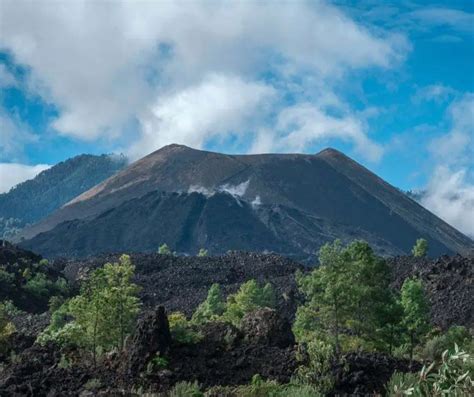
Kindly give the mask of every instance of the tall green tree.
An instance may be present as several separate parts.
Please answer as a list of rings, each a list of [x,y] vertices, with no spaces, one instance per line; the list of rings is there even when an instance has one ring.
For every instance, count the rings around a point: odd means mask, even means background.
[[[344,247],[340,241],[336,240],[333,244],[326,244],[320,250],[319,256],[320,266],[306,276],[299,275],[297,279],[300,289],[306,297],[306,304],[298,308],[293,331],[300,340],[311,339],[315,336],[330,341],[335,348],[337,355],[341,351],[340,336],[341,332],[353,314],[356,302],[354,298],[355,289],[350,274],[350,262],[346,260]]]
[[[306,297],[306,303],[298,308],[294,329],[296,336],[301,340],[322,339],[332,344],[337,354],[341,351],[341,339],[350,347],[358,347],[354,344],[360,344],[372,348],[388,350],[396,343],[396,332],[400,319],[401,308],[397,304],[395,297],[389,288],[390,270],[385,261],[375,255],[370,246],[365,241],[356,241],[345,247],[337,240],[332,244],[327,244],[321,248],[319,258],[320,266],[307,275],[297,277],[299,287]]]
[[[414,347],[421,341],[422,337],[426,335],[430,329],[429,312],[429,305],[421,280],[414,278],[410,279],[406,279],[401,288],[401,304],[403,308],[403,325],[409,341],[410,349],[410,359],[412,359]]]
[[[192,317],[192,321],[196,323],[203,323],[215,319],[223,314],[225,310],[225,304],[219,284],[213,284],[209,290],[206,300],[200,304],[194,313]]]
[[[412,249],[412,253],[414,257],[425,257],[427,256],[428,248],[428,243],[426,239],[420,238],[421,239],[417,239],[415,244],[413,248]]]

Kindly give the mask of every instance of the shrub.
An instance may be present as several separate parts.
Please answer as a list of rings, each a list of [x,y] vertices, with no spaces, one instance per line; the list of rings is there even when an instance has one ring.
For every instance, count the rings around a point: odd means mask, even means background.
[[[172,337],[177,342],[185,344],[191,344],[196,343],[202,338],[198,332],[194,331],[191,322],[188,321],[183,313],[179,312],[174,312],[170,314],[169,313],[168,318],[169,324]]]
[[[170,397],[205,397],[201,390],[200,386],[197,381],[193,382],[188,382],[182,381],[184,382],[179,382],[174,385],[169,394]]]
[[[0,302],[0,353],[6,353],[9,348],[8,338],[16,331],[14,325],[9,320],[7,310],[4,304]]]
[[[424,366],[418,375],[402,375],[397,372],[395,372],[386,387],[388,396],[401,396],[410,395],[416,397],[447,396],[470,396],[474,395],[474,381],[473,377],[474,369],[474,357],[468,353],[460,350],[456,344],[453,354],[447,350],[443,352],[441,362],[439,365],[434,361],[430,366]]]
[[[219,284],[213,284],[209,290],[206,300],[200,304],[194,313],[192,317],[192,321],[198,324],[200,324],[218,319],[225,311],[225,303],[221,291]]]
[[[235,294],[229,295],[227,299],[226,310],[223,315],[224,319],[237,326],[239,325],[241,320],[245,314],[264,307],[275,308],[275,294],[272,286],[268,283],[262,287],[254,280],[250,280],[243,284]]]
[[[414,257],[426,257],[428,250],[428,244],[427,240],[421,238],[417,240],[412,250],[412,253]]]
[[[452,326],[443,334],[435,336],[427,341],[421,351],[420,356],[423,359],[431,361],[440,360],[444,351],[448,350],[450,354],[453,353],[456,345],[462,349],[470,353],[474,353],[472,350],[473,348],[473,339],[468,329],[462,326]]]
[[[202,248],[199,251],[197,256],[200,257],[204,257],[208,256],[208,251],[206,249]]]
[[[157,354],[148,362],[146,369],[146,373],[150,375],[151,374],[158,370],[165,369],[169,365],[169,361],[164,357]]]
[[[316,389],[318,393],[325,395],[330,392],[333,388],[335,380],[331,372],[332,365],[336,359],[333,347],[329,344],[319,340],[313,340],[299,347],[305,350],[304,352],[298,351],[298,358],[301,360],[304,354],[306,356],[307,364],[300,366],[296,372],[296,378],[300,384],[311,385]]]
[[[165,243],[161,245],[158,250],[158,253],[162,255],[172,255],[172,253],[170,249],[166,243]]]

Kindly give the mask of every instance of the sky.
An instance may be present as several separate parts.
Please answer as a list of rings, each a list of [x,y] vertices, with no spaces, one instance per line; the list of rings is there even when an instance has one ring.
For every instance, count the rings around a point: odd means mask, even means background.
[[[124,153],[133,161],[171,142],[227,153],[296,152],[315,153],[326,147],[338,148],[395,186],[405,190],[426,190],[423,205],[468,235],[474,236],[474,0],[415,1],[336,0],[332,1],[106,1],[0,0],[0,193],[56,163],[82,153]]]

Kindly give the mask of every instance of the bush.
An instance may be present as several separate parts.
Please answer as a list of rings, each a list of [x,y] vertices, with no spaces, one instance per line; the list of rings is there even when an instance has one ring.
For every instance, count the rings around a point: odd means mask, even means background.
[[[156,371],[167,368],[168,364],[169,366],[169,361],[165,357],[161,356],[157,353],[148,363],[146,369],[146,373],[150,375]]]
[[[443,334],[435,336],[427,341],[421,351],[420,356],[423,359],[430,361],[439,361],[442,357],[443,352],[447,350],[451,353],[453,353],[456,345],[460,347],[460,349],[464,350],[472,354],[473,344],[473,339],[468,329],[462,326],[452,326]]]
[[[241,285],[240,289],[235,294],[229,295],[227,299],[226,310],[223,315],[223,318],[228,321],[237,326],[239,325],[241,320],[245,314],[264,307],[275,308],[275,294],[272,286],[268,283],[262,287],[254,280],[250,280]]]
[[[174,312],[170,314],[169,313],[168,318],[171,335],[174,340],[180,343],[186,344],[190,344],[197,343],[201,339],[201,335],[197,332],[193,330],[193,326],[192,323],[188,321],[183,313],[179,312]]]
[[[162,255],[172,255],[172,253],[170,249],[166,243],[165,243],[161,245],[158,250],[158,253]]]
[[[332,365],[336,359],[333,347],[329,344],[319,340],[313,340],[299,347],[305,351],[298,351],[298,359],[308,361],[307,364],[300,366],[296,372],[296,378],[299,383],[306,385],[314,385],[314,387],[318,393],[325,395],[332,390],[335,382],[331,372]]]
[[[0,302],[0,353],[6,353],[9,348],[8,338],[16,331],[14,325],[9,320],[7,310],[4,304]]]
[[[201,391],[201,389],[197,381],[193,382],[188,382],[182,381],[184,382],[179,382],[175,384],[175,385],[171,390],[169,394],[170,397],[204,397],[204,395]]]
[[[386,387],[388,396],[401,396],[410,395],[416,397],[447,396],[470,396],[474,395],[474,381],[473,377],[474,369],[474,357],[468,353],[460,350],[456,344],[453,354],[447,350],[443,352],[441,362],[439,365],[434,361],[430,366],[424,366],[418,375],[405,375],[395,372]]]
[[[428,243],[426,239],[420,238],[421,239],[417,239],[416,243],[412,250],[412,253],[414,257],[426,257],[428,250]]]

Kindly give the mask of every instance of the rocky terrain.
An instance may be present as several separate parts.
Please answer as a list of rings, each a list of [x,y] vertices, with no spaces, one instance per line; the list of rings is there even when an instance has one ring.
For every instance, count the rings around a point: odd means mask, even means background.
[[[131,258],[136,267],[136,282],[141,288],[140,296],[144,305],[134,332],[122,353],[107,354],[96,367],[81,361],[80,356],[73,351],[50,344],[43,346],[34,343],[36,336],[48,324],[49,314],[18,313],[12,316],[17,331],[11,336],[15,348],[6,356],[0,356],[0,396],[122,395],[126,393],[136,395],[147,392],[164,393],[177,382],[197,380],[205,388],[226,386],[226,395],[230,395],[229,387],[248,384],[255,374],[284,383],[289,381],[299,366],[305,364],[305,352],[295,342],[291,327],[296,308],[301,298],[296,287],[294,275],[297,270],[304,272],[311,269],[278,255],[232,252],[218,257],[188,257],[153,254],[133,254]],[[433,260],[398,257],[389,260],[393,271],[393,288],[399,288],[403,278],[414,275],[421,277],[432,303],[432,320],[437,326],[446,327],[456,324],[473,327],[474,260],[458,256],[446,257]],[[250,279],[269,282],[274,286],[278,300],[277,310],[263,309],[245,315],[239,328],[227,323],[211,323],[199,328],[200,338],[195,344],[182,343],[171,336],[166,314],[178,310],[190,315],[204,299],[209,288],[214,283],[220,283],[225,295],[236,291],[241,283]],[[333,395],[367,395],[375,392],[383,393],[385,384],[395,370],[404,372],[417,370],[422,365],[380,353],[352,352],[344,355],[341,362],[332,364],[331,372],[334,380]],[[47,265],[49,271],[67,278],[73,286],[78,283],[92,270],[108,262],[117,260],[118,255],[108,255],[84,260],[59,259]],[[0,252],[0,266],[7,268],[13,263],[36,262],[42,258],[32,253],[3,243]],[[147,365],[157,353],[166,355],[168,362],[166,368],[149,372]]]
[[[24,230],[19,238],[27,239],[21,245],[49,257],[83,257],[116,251],[129,252],[154,252],[160,244],[167,243],[174,251],[194,255],[201,248],[205,248],[212,254],[222,254],[229,250],[272,251],[301,260],[313,260],[318,248],[325,243],[338,238],[347,243],[355,238],[364,238],[380,254],[388,256],[409,254],[415,240],[422,237],[428,240],[431,256],[458,253],[465,255],[472,253],[474,242],[432,214],[410,198],[343,154],[333,149],[327,149],[315,155],[293,154],[229,155],[196,150],[180,145],[169,145],[128,166],[122,171],[77,197],[47,218]]]

